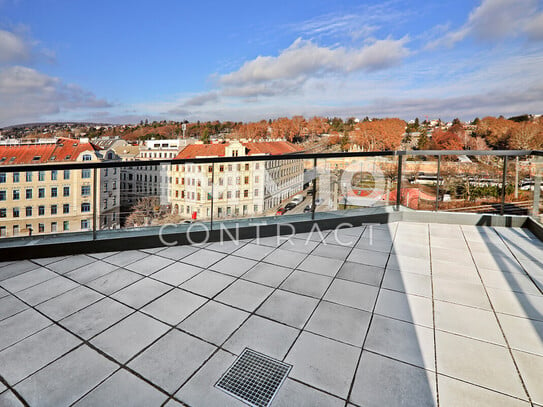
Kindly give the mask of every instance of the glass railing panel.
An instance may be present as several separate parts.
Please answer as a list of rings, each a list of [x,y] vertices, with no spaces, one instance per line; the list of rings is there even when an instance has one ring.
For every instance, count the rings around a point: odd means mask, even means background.
[[[507,162],[506,183],[504,205],[504,214],[519,215],[531,215],[533,211],[535,178],[536,172],[536,161],[533,156],[517,156],[515,157],[508,157]]]
[[[437,156],[419,155],[406,155],[404,159],[402,173],[401,204],[415,210],[426,210],[433,211],[437,209],[437,196],[441,194],[438,185],[438,167],[441,161]],[[440,182],[440,188],[442,183],[442,178]]]

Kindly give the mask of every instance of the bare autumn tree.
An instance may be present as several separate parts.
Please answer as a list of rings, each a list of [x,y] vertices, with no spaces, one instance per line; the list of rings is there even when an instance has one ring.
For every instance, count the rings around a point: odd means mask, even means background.
[[[126,221],[126,226],[131,227],[139,226],[143,225],[150,224],[155,220],[160,218],[162,215],[159,197],[142,197],[132,208],[132,213],[128,217]]]
[[[365,150],[373,151],[376,150],[395,150],[400,147],[406,127],[406,123],[402,120],[398,119],[380,119],[378,120],[366,121],[359,123],[351,133],[351,137],[355,143],[362,147]]]
[[[522,122],[518,124],[510,130],[510,147],[514,149],[539,149],[543,148],[543,122],[540,120],[534,123],[528,122]]]

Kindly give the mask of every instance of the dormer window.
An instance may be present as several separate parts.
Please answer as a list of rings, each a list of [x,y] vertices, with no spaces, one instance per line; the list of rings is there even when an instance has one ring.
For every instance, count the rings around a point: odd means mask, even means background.
[[[39,161],[41,158],[41,156],[34,156],[32,161]]]
[[[90,161],[92,160],[92,156],[88,154],[84,154],[86,155],[83,155],[82,160],[85,161]]]
[[[67,155],[65,158],[65,160],[69,160],[71,157],[71,155]]]
[[[53,161],[56,159],[56,156],[54,155],[50,157],[50,160]]]
[[[239,156],[238,155],[238,150],[233,150],[232,152],[232,156],[235,157]]]

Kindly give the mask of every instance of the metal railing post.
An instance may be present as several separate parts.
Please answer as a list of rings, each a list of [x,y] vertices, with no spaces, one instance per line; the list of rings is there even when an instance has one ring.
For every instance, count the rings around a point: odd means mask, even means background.
[[[502,183],[501,200],[500,211],[500,215],[504,215],[505,198],[506,192],[506,186],[507,166],[507,160],[508,162],[507,156],[504,156],[503,161]]]
[[[96,240],[97,228],[97,193],[98,195],[97,187],[98,183],[97,182],[97,172],[98,174],[97,168],[93,168],[93,191],[92,195],[93,199],[93,240]]]
[[[437,176],[436,193],[435,210],[436,212],[439,211],[439,203],[440,183],[440,169],[441,157],[442,156],[438,155],[437,170]]]
[[[315,210],[316,210],[315,206],[317,190],[317,157],[313,159],[314,172],[313,185],[312,190],[313,188],[312,203],[312,218],[310,219],[314,220],[315,218]]]
[[[212,167],[211,186],[211,211],[210,226],[210,230],[213,230],[213,221],[214,203],[214,168],[215,170],[214,164],[216,163],[212,162]]]
[[[399,153],[398,158],[398,162],[397,183],[397,193],[396,206],[396,210],[399,211],[401,203],[401,187],[402,169],[403,155]]]
[[[535,171],[534,184],[533,205],[532,216],[536,219],[539,215],[539,210],[541,194],[541,190],[543,167],[543,157],[535,157],[535,161],[536,167]]]

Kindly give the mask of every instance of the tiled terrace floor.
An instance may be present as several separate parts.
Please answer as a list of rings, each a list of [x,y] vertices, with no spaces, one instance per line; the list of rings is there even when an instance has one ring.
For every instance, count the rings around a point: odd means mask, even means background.
[[[0,263],[0,405],[61,406],[176,406],[180,402],[192,406],[235,406],[243,404],[212,386],[246,346],[293,365],[272,406],[516,406],[543,405],[543,244],[525,230],[432,224],[399,223],[329,232],[299,235],[278,243],[276,238],[192,247],[177,247]]]

